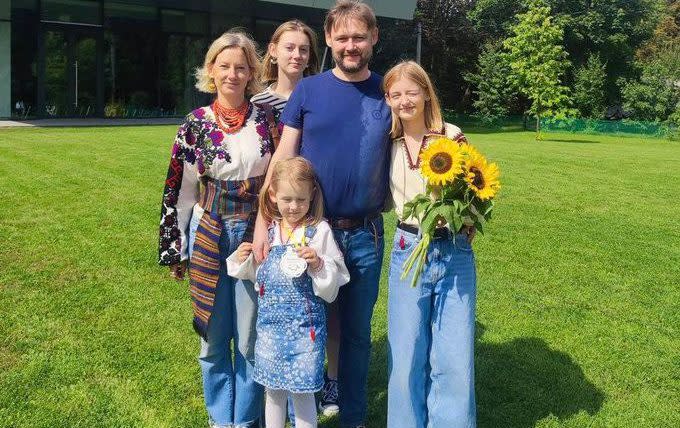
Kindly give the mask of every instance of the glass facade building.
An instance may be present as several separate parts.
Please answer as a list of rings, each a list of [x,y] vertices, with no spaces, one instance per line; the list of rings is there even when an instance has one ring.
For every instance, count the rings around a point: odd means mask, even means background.
[[[196,106],[208,103],[210,98],[194,89],[193,70],[202,63],[207,47],[216,36],[233,27],[240,27],[252,34],[261,47],[265,47],[273,31],[280,23],[293,18],[302,19],[317,31],[322,56],[324,47],[322,25],[326,11],[335,1],[290,0],[278,1],[233,0],[207,0],[199,2],[175,0],[0,0],[0,117],[20,119],[55,117],[140,117],[181,116]],[[376,0],[371,3],[379,16],[381,30],[401,40],[397,42],[380,43],[374,68],[381,72],[400,58],[415,56],[415,38],[411,21],[417,0]]]

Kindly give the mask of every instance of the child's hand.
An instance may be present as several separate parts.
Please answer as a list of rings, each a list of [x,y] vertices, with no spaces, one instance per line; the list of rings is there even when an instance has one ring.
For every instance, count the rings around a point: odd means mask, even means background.
[[[320,269],[322,261],[318,256],[316,251],[312,247],[304,246],[297,249],[297,255],[306,261],[310,269],[313,271]]]
[[[252,243],[246,242],[242,242],[237,249],[237,256],[239,263],[242,263],[248,258],[252,251]]]

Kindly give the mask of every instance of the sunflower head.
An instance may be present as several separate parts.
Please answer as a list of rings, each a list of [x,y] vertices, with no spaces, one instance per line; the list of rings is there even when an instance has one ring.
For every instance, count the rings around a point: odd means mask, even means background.
[[[484,201],[493,198],[500,189],[499,170],[495,163],[489,164],[486,159],[473,148],[465,158],[463,165],[464,174],[464,178],[470,188],[480,200]]]
[[[475,157],[476,156],[482,156],[481,154],[475,147],[468,143],[465,143],[460,146],[461,150],[462,153],[465,158]]]
[[[462,174],[462,167],[463,155],[457,143],[447,138],[439,138],[430,143],[420,156],[421,166],[420,170],[422,175],[426,178],[431,185],[441,185],[453,181],[457,175]]]

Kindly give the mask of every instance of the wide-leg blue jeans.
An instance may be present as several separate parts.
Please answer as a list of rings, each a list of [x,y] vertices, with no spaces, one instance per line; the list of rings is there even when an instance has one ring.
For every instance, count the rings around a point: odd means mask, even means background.
[[[388,405],[388,428],[471,428],[476,426],[474,383],[474,341],[476,290],[476,273],[472,248],[463,234],[432,240],[421,277],[415,288],[410,286],[413,271],[404,281],[400,279],[403,264],[419,240],[416,235],[397,228],[394,238],[389,272],[388,319],[389,360]]]
[[[220,271],[212,314],[208,324],[207,341],[201,338],[201,348],[199,358],[203,381],[204,398],[210,422],[221,427],[249,427],[262,415],[263,387],[253,380],[255,331],[257,311],[257,294],[251,282],[235,279],[227,275],[226,258],[235,250],[242,241],[248,225],[247,219],[224,219],[219,243],[220,259]],[[203,211],[195,208],[189,231],[189,252],[193,247],[196,231]]]

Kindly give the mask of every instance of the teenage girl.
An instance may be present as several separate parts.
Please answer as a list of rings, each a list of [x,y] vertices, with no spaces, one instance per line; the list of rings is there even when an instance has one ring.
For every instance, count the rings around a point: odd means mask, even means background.
[[[389,347],[388,418],[387,425],[391,428],[422,428],[427,427],[468,428],[476,426],[473,358],[476,288],[476,275],[471,241],[474,234],[474,228],[465,227],[461,230],[451,230],[445,225],[436,229],[421,276],[415,288],[410,287],[411,277],[401,280],[402,266],[419,239],[419,224],[415,219],[398,222],[392,248],[388,284],[388,333]],[[423,69],[412,60],[395,65],[385,76],[383,82],[386,99],[392,110],[392,139],[390,188],[397,215],[401,218],[404,204],[420,193],[425,193],[425,182],[419,172],[419,154],[432,140],[446,136],[460,144],[466,140],[458,127],[443,122],[440,107],[432,83]]]
[[[261,81],[267,88],[253,96],[250,101],[259,105],[271,105],[277,119],[282,112],[293,90],[299,81],[304,77],[316,74],[319,70],[319,62],[316,33],[311,28],[300,20],[295,19],[283,23],[277,27],[272,36],[263,59],[263,65]],[[337,304],[327,305],[327,335],[326,354],[328,362],[324,386],[319,401],[319,411],[328,416],[339,413],[337,376],[338,370],[339,338],[340,334],[337,310]],[[291,411],[290,419],[295,419]]]

